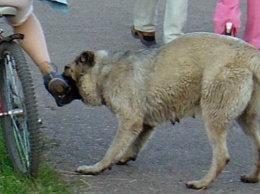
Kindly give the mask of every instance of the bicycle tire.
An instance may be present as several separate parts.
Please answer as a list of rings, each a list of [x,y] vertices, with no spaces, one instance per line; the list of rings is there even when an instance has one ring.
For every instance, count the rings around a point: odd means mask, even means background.
[[[8,113],[8,111],[20,110],[21,113],[14,115],[9,115],[1,116],[1,122],[4,140],[9,158],[14,169],[18,171],[33,177],[37,177],[38,175],[40,159],[40,126],[34,88],[32,83],[32,79],[30,71],[22,50],[16,42],[12,41],[13,42],[3,42],[0,46],[0,69],[1,113]]]

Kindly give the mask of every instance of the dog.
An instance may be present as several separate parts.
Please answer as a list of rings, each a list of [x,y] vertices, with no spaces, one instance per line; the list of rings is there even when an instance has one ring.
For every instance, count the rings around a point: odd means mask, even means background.
[[[119,120],[119,125],[115,136],[103,159],[95,164],[88,166],[81,166],[75,171],[79,173],[96,175],[110,168],[114,164],[125,164],[131,160],[135,160],[140,151],[148,141],[155,127],[170,120],[177,121],[186,116],[200,115],[204,122],[209,141],[211,144],[213,153],[211,167],[203,178],[197,181],[190,181],[186,183],[187,188],[196,189],[206,189],[220,173],[229,161],[230,157],[227,147],[227,131],[232,120],[236,120],[245,133],[251,137],[256,158],[251,171],[246,175],[241,176],[241,181],[247,183],[255,183],[259,181],[260,173],[260,137],[257,120],[259,107],[260,75],[260,52],[244,41],[231,37],[209,33],[189,33],[159,48],[123,51],[111,53],[102,50],[98,51],[84,51],[64,68],[63,76],[71,78],[75,83],[83,102],[88,105],[97,106],[105,105],[112,111]]]

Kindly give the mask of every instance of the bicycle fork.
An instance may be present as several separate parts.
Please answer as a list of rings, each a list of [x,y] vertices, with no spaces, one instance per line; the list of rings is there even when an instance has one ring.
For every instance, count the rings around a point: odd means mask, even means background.
[[[0,117],[9,116],[17,115],[21,115],[23,114],[23,110],[21,109],[16,108],[5,112],[4,109],[2,102],[1,96],[0,98]],[[25,37],[24,36],[23,34],[13,34],[5,37],[1,34],[4,32],[1,28],[0,30],[0,45],[3,42],[10,42],[16,40],[21,40]]]

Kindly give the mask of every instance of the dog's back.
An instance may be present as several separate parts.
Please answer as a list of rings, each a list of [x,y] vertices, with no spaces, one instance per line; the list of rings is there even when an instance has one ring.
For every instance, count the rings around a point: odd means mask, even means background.
[[[173,114],[178,119],[188,115],[194,115],[198,110],[200,113],[200,107],[202,91],[210,81],[218,83],[222,82],[226,85],[222,92],[226,90],[232,90],[243,76],[249,77],[253,75],[253,72],[249,70],[250,63],[254,63],[253,58],[258,58],[260,63],[260,53],[250,45],[240,40],[230,37],[213,35],[207,33],[203,34],[196,34],[186,35],[182,38],[177,39],[161,48],[159,53],[153,60],[153,71],[147,75],[149,82],[145,84],[145,103],[141,103],[146,113],[146,118],[148,123],[159,123],[171,119]],[[145,65],[143,69],[148,69]],[[220,96],[214,96],[217,98]]]

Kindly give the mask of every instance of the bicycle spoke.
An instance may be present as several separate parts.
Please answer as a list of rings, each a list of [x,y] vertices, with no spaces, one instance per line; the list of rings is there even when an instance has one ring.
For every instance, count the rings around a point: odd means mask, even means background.
[[[16,144],[16,145],[18,152],[19,157],[23,167],[26,170],[28,170],[30,164],[30,160],[29,156],[30,152],[29,135],[26,129],[26,120],[28,119],[23,116],[27,114],[20,115],[20,117],[15,117],[12,113],[12,111],[18,108],[23,108],[23,104],[24,100],[23,95],[21,91],[21,83],[20,85],[18,78],[17,80],[17,75],[15,67],[15,62],[10,55],[6,55],[6,61],[5,61],[7,69],[6,70],[6,83],[7,87],[5,88],[9,91],[6,92],[6,94],[11,94],[7,96],[8,106],[8,112],[11,112],[10,117],[10,119],[12,123],[12,129]],[[18,88],[19,86],[20,90]]]
[[[10,73],[10,87],[12,95],[13,95],[14,101],[16,103],[16,105],[23,105],[24,100],[23,100],[22,96],[23,96],[21,93],[19,96],[19,91],[21,91],[22,90],[18,90],[18,85],[20,89],[21,88],[21,84],[20,83],[18,79],[17,81],[17,75],[15,65],[16,67],[15,62],[11,56],[9,55],[7,55],[6,58],[6,63],[9,70],[8,72]],[[20,102],[17,102],[14,100],[18,100]]]
[[[29,138],[27,134],[25,134],[26,132],[26,130],[21,130],[17,125],[14,117],[13,116],[12,114],[11,116],[10,114],[13,125],[13,132],[15,137],[17,148],[19,151],[20,158],[22,162],[24,167],[28,168],[29,164],[29,151],[28,147],[29,147],[27,139]],[[22,131],[22,135],[21,133]]]

